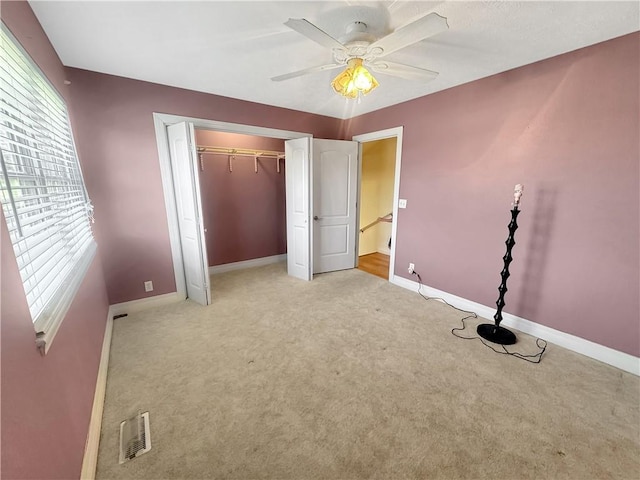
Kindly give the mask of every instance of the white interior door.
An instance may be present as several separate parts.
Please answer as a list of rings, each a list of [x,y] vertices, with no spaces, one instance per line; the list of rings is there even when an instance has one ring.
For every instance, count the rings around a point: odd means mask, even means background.
[[[310,174],[311,142],[309,137],[285,141],[286,212],[287,230],[287,267],[288,275],[308,281],[312,279],[311,248],[310,201]]]
[[[191,123],[181,122],[167,127],[177,211],[181,245],[188,298],[202,305],[209,305],[211,301],[211,296],[208,271],[208,262],[205,245],[205,236],[201,218],[201,203],[198,168],[196,158],[194,129]]]
[[[354,268],[356,259],[357,219],[357,189],[358,143],[353,141],[314,139],[312,153],[313,177],[313,241],[312,245],[313,257],[313,274]]]

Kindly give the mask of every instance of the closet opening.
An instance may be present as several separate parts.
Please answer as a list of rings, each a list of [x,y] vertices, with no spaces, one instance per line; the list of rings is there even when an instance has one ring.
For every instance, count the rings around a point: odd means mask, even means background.
[[[287,237],[281,233],[286,230],[286,217],[277,214],[286,196],[286,190],[277,187],[284,177],[284,162],[282,158],[269,158],[266,151],[249,157],[240,154],[255,153],[244,151],[263,149],[263,145],[254,143],[267,139],[284,141],[312,137],[310,133],[291,131],[154,112],[153,117],[165,203],[176,289],[174,297],[181,299],[189,298],[202,305],[208,305],[217,293],[210,288],[210,272],[258,265],[266,259],[271,262],[278,261],[287,249]],[[224,185],[216,191],[223,192],[221,202],[214,205],[222,211],[208,213],[210,219],[213,214],[214,224],[208,224],[206,233],[203,213],[200,177],[217,167],[207,157],[220,152],[220,148],[229,147],[236,150],[235,158],[223,160],[227,182],[230,176],[249,168],[252,176],[248,182],[257,180],[256,176],[267,173],[267,177],[273,185],[272,196],[265,209],[264,202],[252,198],[255,188],[251,183]],[[241,246],[227,246],[218,250],[215,244],[206,240],[207,235],[216,235],[219,230]],[[275,233],[266,237],[264,232],[253,234],[258,241],[252,244],[242,243],[249,235],[241,233],[256,226],[264,228],[267,222]],[[210,139],[201,137],[214,134],[209,132],[244,135],[248,137],[216,137],[214,145],[209,145]],[[247,205],[259,214],[250,220],[240,219]],[[228,219],[231,215],[231,222],[218,225],[216,219],[221,216]],[[205,200],[216,197],[216,192],[207,191]],[[269,151],[282,151],[280,146],[270,145]],[[224,140],[235,139],[233,145],[225,145]],[[209,247],[213,261],[209,262],[207,251]],[[196,140],[196,130],[200,131],[200,141]],[[276,216],[269,218],[270,212],[276,211]],[[207,142],[199,149],[197,144]],[[233,262],[240,258],[248,259]]]
[[[274,138],[196,128],[195,135],[198,163],[203,225],[205,233],[205,247],[207,252],[209,275],[237,269],[286,261],[287,243],[284,139]]]

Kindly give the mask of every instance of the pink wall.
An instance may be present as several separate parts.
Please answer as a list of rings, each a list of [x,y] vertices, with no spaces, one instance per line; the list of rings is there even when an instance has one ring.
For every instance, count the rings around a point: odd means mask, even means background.
[[[638,334],[638,33],[365,115],[346,122],[288,110],[70,68],[78,145],[100,223],[96,226],[111,304],[175,290],[152,117],[153,111],[306,132],[325,138],[338,138],[400,125],[405,125],[400,196],[409,200],[409,208],[400,212],[396,274],[405,275],[404,267],[411,260],[429,285],[492,306],[496,300],[513,186],[518,182],[526,185],[505,311],[635,355],[640,354]],[[156,291],[145,295],[142,282],[153,279]],[[602,318],[616,328],[601,328]]]
[[[0,304],[1,354],[1,466],[3,478],[66,478],[79,478],[89,423],[108,308],[108,303],[100,259],[95,259],[47,355],[42,358],[35,347],[35,333],[4,217],[0,212],[1,295]],[[1,14],[4,22],[60,92],[68,99],[68,92],[63,84],[64,69],[26,2],[3,2]]]
[[[408,200],[408,209],[399,211],[396,274],[407,278],[406,265],[413,261],[425,284],[492,307],[497,299],[514,184],[525,184],[505,311],[634,355],[640,355],[639,283],[639,110],[640,34],[636,33],[346,121],[343,137],[404,125],[404,134],[400,196]]]
[[[320,138],[336,138],[340,125],[340,120],[155,84],[70,68],[68,72],[72,83],[74,113],[78,121],[76,142],[85,166],[85,178],[91,189],[97,219],[96,232],[101,251],[109,297],[112,304],[175,291],[175,284],[152,113],[156,112],[310,133]],[[145,293],[143,283],[152,279],[155,288],[153,292]]]
[[[280,159],[281,171],[277,173],[277,161],[273,158],[259,158],[258,173],[254,169],[254,159],[250,157],[237,157],[233,162],[233,173],[228,170],[228,156],[203,154],[203,169],[200,173],[200,180],[204,225],[207,230],[207,250],[209,265],[218,265],[286,253],[286,227],[284,161]],[[284,152],[284,140],[271,138],[201,130],[196,130],[197,145],[204,145],[278,151]]]
[[[34,347],[34,332],[4,219],[0,219],[1,302],[1,465],[3,478],[78,478],[81,467],[108,305],[106,281],[111,304],[175,290],[152,117],[153,111],[313,133],[317,137],[334,138],[405,125],[400,196],[409,200],[409,207],[398,214],[397,274],[406,276],[403,268],[412,260],[428,285],[492,306],[496,299],[513,184],[522,182],[526,187],[516,240],[506,311],[635,355],[639,355],[639,137],[639,34],[634,34],[344,122],[334,119],[74,69],[65,71],[26,2],[3,2],[1,14],[5,23],[64,96],[72,101],[72,120],[88,188],[96,206],[96,235],[100,249],[47,356],[42,358]],[[157,290],[145,295],[142,282],[152,278]],[[74,83],[70,87],[62,85],[66,73]]]

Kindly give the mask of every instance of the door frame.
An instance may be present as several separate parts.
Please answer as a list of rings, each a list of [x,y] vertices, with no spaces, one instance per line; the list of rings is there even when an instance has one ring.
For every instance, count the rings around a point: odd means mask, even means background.
[[[396,137],[396,151],[394,181],[393,208],[393,214],[390,255],[388,282],[392,280],[395,274],[395,268],[396,246],[398,215],[399,197],[403,130],[403,126],[398,126],[392,128],[353,136],[352,140],[359,142],[358,169],[358,202],[357,217],[358,227],[356,237],[356,267],[358,264],[359,253],[360,223],[360,204],[362,165],[362,144],[367,142],[386,139]]]
[[[307,133],[219,121],[153,112],[153,117],[165,204],[176,288],[176,292],[181,299],[187,298],[186,283],[184,273],[184,265],[179,235],[178,218],[172,175],[172,165],[166,128],[170,125],[181,122],[187,122],[193,124],[194,128],[213,130],[217,131],[275,138],[286,140],[304,137],[312,137],[312,133]],[[202,212],[199,212],[200,220],[202,223]],[[203,244],[202,248],[207,248]]]

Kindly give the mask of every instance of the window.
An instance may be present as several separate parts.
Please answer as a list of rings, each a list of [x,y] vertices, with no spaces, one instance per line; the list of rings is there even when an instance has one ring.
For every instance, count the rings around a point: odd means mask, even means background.
[[[62,98],[3,24],[1,32],[0,75],[0,198],[36,333],[36,343],[43,354],[47,351],[56,332],[70,305],[94,256],[96,248],[90,227],[91,209],[75,150],[66,106]]]

